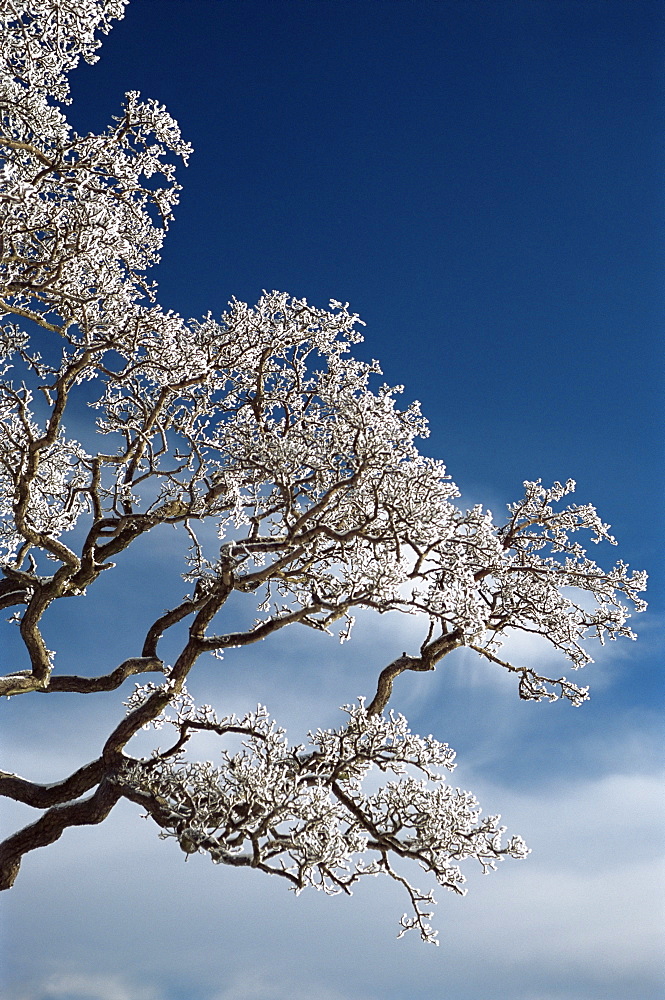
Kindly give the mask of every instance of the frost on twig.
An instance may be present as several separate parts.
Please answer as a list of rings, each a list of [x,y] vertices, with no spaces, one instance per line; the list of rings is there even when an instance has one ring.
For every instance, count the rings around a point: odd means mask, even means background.
[[[587,689],[535,663],[510,663],[502,647],[512,637],[537,636],[573,671],[591,661],[590,645],[633,635],[629,614],[642,610],[645,576],[620,561],[609,568],[589,556],[586,547],[616,544],[592,505],[570,503],[575,483],[524,482],[524,495],[497,517],[480,506],[464,509],[443,462],[421,454],[420,441],[430,433],[418,402],[402,403],[403,386],[382,384],[380,365],[353,357],[363,323],[347,304],[332,299],[325,308],[280,291],[265,291],[253,305],[233,298],[224,312],[190,320],[160,307],[146,273],[157,261],[180,191],[174,168],[192,152],[163,106],[132,91],[102,133],[79,135],[66,119],[67,75],[80,58],[95,62],[99,38],[124,11],[124,0],[12,0],[0,5],[0,603],[20,641],[23,657],[0,678],[0,693],[14,697],[61,692],[76,696],[117,689],[134,674],[164,673],[165,682],[142,684],[124,701],[128,712],[102,741],[102,755],[52,786],[5,774],[0,793],[46,810],[35,823],[0,843],[0,889],[12,885],[24,854],[53,842],[68,826],[100,822],[122,794],[143,804],[165,835],[176,837],[185,852],[207,851],[216,862],[255,867],[286,878],[297,891],[312,884],[326,892],[348,891],[363,874],[385,874],[403,884],[412,904],[401,929],[416,928],[429,941],[429,893],[414,889],[404,873],[415,862],[447,889],[461,891],[460,861],[474,857],[487,869],[502,855],[523,856],[526,848],[516,837],[504,844],[498,817],[482,817],[473,797],[441,780],[454,755],[444,743],[411,734],[402,716],[382,714],[410,671],[433,671],[442,659],[465,647],[515,677],[521,699],[584,701]],[[185,682],[202,657],[224,657],[296,626],[349,639],[356,611],[410,615],[422,624],[422,644],[376,666],[376,692],[369,704],[349,708],[345,727],[311,734],[308,747],[292,747],[264,712],[218,720],[211,708],[197,709]],[[117,558],[130,560],[138,542],[168,531],[177,592],[171,605],[150,617],[140,589],[132,595],[141,630],[119,667],[93,677],[106,650],[82,673],[69,673],[67,648],[51,653],[42,636],[54,604],[66,598],[87,614],[83,597],[103,575],[111,586]],[[220,764],[191,762],[183,753],[192,736],[202,729],[245,742],[241,751],[223,750]],[[137,732],[171,723],[178,733],[173,747],[132,762],[125,749]],[[363,778],[377,769],[388,777],[381,789],[364,792]],[[168,637],[174,665],[165,668],[162,653]]]
[[[437,940],[428,920],[431,915],[422,905],[434,902],[430,893],[423,894],[397,869],[413,863],[432,875],[439,885],[462,895],[464,878],[458,864],[475,858],[487,872],[503,857],[523,858],[529,852],[519,836],[504,842],[498,815],[481,818],[479,806],[472,794],[447,784],[442,771],[454,769],[454,751],[430,735],[424,738],[411,733],[403,715],[368,715],[362,702],[345,708],[347,723],[341,728],[310,732],[308,746],[289,746],[285,734],[262,707],[242,718],[218,718],[209,705],[195,711],[188,700],[182,712],[170,720],[181,734],[176,746],[147,760],[126,765],[119,780],[125,794],[144,805],[162,829],[161,836],[176,838],[185,853],[206,852],[215,863],[248,866],[286,878],[297,893],[310,885],[329,894],[347,892],[363,876],[385,874],[404,886],[411,901],[413,916],[402,918],[401,933],[416,927],[425,941]],[[242,737],[242,748],[233,752],[221,750],[221,764],[187,761],[182,754],[185,738],[198,730]],[[392,777],[374,792],[363,791],[363,780],[375,769]]]

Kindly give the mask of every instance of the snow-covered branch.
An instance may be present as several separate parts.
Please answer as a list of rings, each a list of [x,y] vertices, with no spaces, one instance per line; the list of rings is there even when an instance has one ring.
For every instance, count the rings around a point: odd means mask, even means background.
[[[0,845],[0,886],[11,886],[23,855],[58,838],[69,826],[101,822],[121,795],[138,802],[186,852],[205,851],[217,862],[254,867],[285,878],[297,892],[310,884],[329,893],[348,891],[361,876],[385,874],[404,885],[413,909],[400,925],[431,941],[429,894],[413,887],[404,871],[415,862],[445,888],[460,891],[459,863],[473,857],[487,870],[502,856],[523,857],[527,851],[519,837],[503,842],[498,816],[482,818],[474,797],[442,780],[454,757],[445,743],[413,735],[401,715],[385,715],[398,676],[428,670],[463,646],[517,677],[521,698],[585,700],[586,688],[503,657],[500,646],[512,635],[537,635],[575,670],[590,662],[590,643],[633,637],[629,612],[642,610],[646,577],[620,561],[609,569],[590,558],[584,545],[616,544],[592,505],[567,502],[576,484],[530,482],[502,520],[479,506],[465,510],[444,465],[418,450],[429,429],[417,402],[402,404],[402,386],[382,385],[380,365],[353,357],[363,322],[336,299],[321,307],[279,291],[265,291],[254,305],[232,299],[224,313],[190,321],[160,307],[146,271],[155,264],[180,191],[174,168],[192,152],[164,107],[132,91],[102,134],[78,135],[66,120],[67,74],[81,57],[94,63],[99,38],[124,11],[124,0],[4,0],[0,14],[0,609],[12,609],[6,627],[18,629],[25,658],[0,679],[0,695],[111,692],[136,673],[161,672],[165,680],[139,685],[127,701],[128,712],[100,742],[100,757],[49,787],[0,771],[0,793],[46,811],[41,818]],[[264,711],[219,720],[211,707],[195,708],[184,685],[201,657],[251,645],[294,625],[350,638],[355,611],[414,615],[422,624],[421,646],[376,664],[376,692],[368,704],[348,708],[344,727],[311,733],[309,747],[292,747]],[[146,614],[135,653],[109,673],[68,665],[68,650],[48,650],[43,631],[54,604],[67,597],[85,614],[85,592],[168,525],[175,540],[168,564],[181,590],[158,616]],[[222,750],[220,765],[190,761],[183,751],[201,730],[244,742],[241,751]],[[135,761],[126,748],[138,731],[170,721],[178,732],[171,748]],[[365,792],[361,783],[373,768],[390,776],[378,790]],[[171,668],[163,663],[164,636],[179,649]]]
[[[441,770],[453,770],[454,751],[434,738],[415,736],[402,715],[370,715],[362,704],[346,707],[347,723],[339,729],[310,732],[309,746],[291,746],[263,707],[241,719],[218,719],[210,705],[199,709],[185,699],[170,722],[181,731],[177,746],[146,761],[129,763],[117,779],[125,795],[142,805],[162,829],[161,837],[175,837],[185,853],[206,852],[215,863],[244,865],[287,878],[297,893],[310,885],[329,894],[348,892],[362,876],[386,874],[405,886],[413,907],[413,916],[402,920],[402,931],[417,926],[424,941],[436,941],[420,903],[433,901],[414,887],[394,866],[412,862],[431,873],[440,886],[463,894],[464,877],[458,863],[475,858],[488,871],[504,856],[523,859],[529,851],[518,836],[504,842],[498,815],[481,818],[478,804],[472,794],[446,784]],[[234,753],[221,750],[221,765],[184,761],[182,748],[191,731],[203,730],[223,736],[242,735],[242,748]],[[376,791],[364,793],[363,780],[375,769],[394,777]]]

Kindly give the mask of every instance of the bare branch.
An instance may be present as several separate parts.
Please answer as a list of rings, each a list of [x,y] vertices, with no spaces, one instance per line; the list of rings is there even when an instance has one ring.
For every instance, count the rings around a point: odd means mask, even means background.
[[[100,758],[79,769],[69,777],[58,783],[42,785],[29,781],[14,774],[0,771],[0,794],[39,809],[45,809],[79,797],[99,783],[104,775],[104,762]]]
[[[0,846],[0,889],[11,888],[19,872],[22,857],[28,852],[55,842],[69,826],[94,825],[103,821],[122,795],[120,789],[109,779],[103,778],[95,793],[88,799],[78,802],[52,807],[37,821],[5,840]]]
[[[419,671],[433,671],[440,660],[454,649],[462,645],[462,634],[460,629],[447,633],[436,639],[425,643],[421,649],[420,657],[408,656],[404,653],[385,667],[380,673],[378,681],[377,692],[367,708],[368,714],[373,715],[382,713],[391,697],[394,679],[406,670]]]

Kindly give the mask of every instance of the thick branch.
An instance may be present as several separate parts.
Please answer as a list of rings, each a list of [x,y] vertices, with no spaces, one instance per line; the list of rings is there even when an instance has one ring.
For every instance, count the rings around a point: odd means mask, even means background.
[[[51,676],[48,686],[42,690],[46,692],[56,691],[64,692],[88,693],[114,690],[122,684],[127,677],[141,673],[163,671],[163,662],[155,657],[135,657],[125,661],[109,674],[90,678],[73,675]]]
[[[255,643],[265,638],[272,633],[288,625],[303,621],[309,615],[317,610],[319,606],[306,607],[263,623],[250,631],[239,633],[232,633],[227,635],[207,637],[201,641],[202,649],[211,650],[237,647]]]
[[[391,695],[394,681],[397,676],[406,670],[421,671],[431,671],[435,669],[437,663],[448,653],[461,644],[462,635],[461,630],[457,629],[426,644],[421,648],[421,657],[415,657],[404,654],[386,666],[379,675],[376,694],[367,708],[368,715],[380,714],[386,706]]]
[[[18,604],[27,604],[34,584],[34,578],[29,574],[17,570],[3,564],[2,569],[5,579],[0,579],[0,610]]]
[[[48,810],[40,819],[5,840],[0,846],[0,890],[11,888],[18,874],[22,858],[28,852],[48,845],[57,841],[67,827],[82,825],[94,825],[103,821],[122,795],[121,790],[107,778],[104,778],[95,793],[89,798],[82,801],[54,807]]]
[[[48,322],[39,314],[29,310],[21,308],[6,301],[0,298],[0,314],[5,313],[14,314],[30,320],[41,326],[45,329],[55,333],[63,334],[63,327]]]
[[[129,676],[141,673],[163,670],[163,662],[156,657],[135,657],[125,661],[109,674],[89,678],[75,675],[50,676],[46,684],[40,681],[31,671],[21,672],[0,677],[0,695],[6,696],[35,691],[42,693],[60,692],[81,693],[90,693],[114,690],[122,684]]]
[[[104,763],[100,758],[79,769],[63,781],[48,785],[37,784],[14,774],[0,771],[0,794],[36,808],[44,809],[76,799],[99,783],[104,773]]]
[[[176,608],[166,612],[151,625],[146,635],[143,646],[142,655],[147,658],[156,657],[157,645],[165,630],[176,624],[189,615],[194,613],[200,606],[200,602],[192,600],[186,600]]]
[[[43,688],[43,683],[38,680],[31,671],[24,671],[0,677],[0,696],[8,697],[14,695],[26,693]]]
[[[117,519],[109,518],[100,523],[104,529],[112,527],[113,531],[108,541],[94,547],[94,557],[101,564],[111,557],[118,554],[129,546],[136,538],[160,524],[183,520],[189,512],[185,504],[180,501],[176,500],[165,504],[149,513],[127,515]],[[102,537],[99,527],[97,525],[97,537]],[[74,582],[79,582],[75,576]]]

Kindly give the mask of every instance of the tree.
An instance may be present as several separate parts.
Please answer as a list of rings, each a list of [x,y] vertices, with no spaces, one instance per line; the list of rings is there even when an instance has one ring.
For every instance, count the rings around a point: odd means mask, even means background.
[[[361,320],[339,301],[322,310],[280,292],[265,293],[254,307],[233,299],[223,317],[190,322],[160,308],[144,273],[155,262],[178,195],[174,163],[192,152],[164,108],[130,91],[120,117],[101,135],[78,136],[66,121],[67,75],[81,57],[95,61],[96,35],[124,13],[124,0],[3,0],[0,9],[2,76],[0,287],[2,378],[0,389],[0,604],[21,636],[26,659],[0,679],[0,693],[8,696],[115,691],[131,676],[153,673],[159,678],[136,686],[112,732],[100,735],[100,755],[55,784],[41,784],[0,771],[0,792],[41,812],[41,817],[0,844],[0,886],[12,886],[24,855],[57,840],[69,826],[101,823],[122,797],[139,804],[166,837],[176,838],[185,854],[207,852],[215,863],[252,867],[285,878],[296,892],[310,885],[329,893],[348,891],[364,875],[387,874],[405,887],[412,908],[400,925],[435,941],[429,922],[431,894],[414,888],[405,873],[416,862],[446,889],[463,892],[459,862],[472,857],[488,870],[504,855],[522,859],[528,852],[520,837],[504,838],[499,816],[482,817],[475,797],[443,780],[455,756],[445,742],[412,734],[403,716],[386,711],[396,677],[408,671],[432,671],[444,657],[463,646],[515,675],[521,699],[585,701],[587,688],[504,658],[502,644],[513,632],[541,636],[576,670],[590,661],[585,640],[630,636],[627,601],[641,611],[645,576],[620,563],[606,571],[589,558],[578,536],[615,543],[593,507],[565,502],[576,484],[530,482],[499,523],[480,507],[463,510],[443,464],[420,454],[415,443],[428,432],[417,403],[399,409],[401,388],[378,384],[379,366],[352,358]],[[338,729],[312,732],[308,746],[291,746],[263,707],[240,717],[195,704],[186,689],[187,676],[201,658],[258,642],[295,624],[349,639],[356,608],[413,615],[423,627],[420,647],[382,667],[373,697],[345,707],[346,720]],[[165,525],[176,525],[183,540],[183,598],[153,621],[146,621],[142,647],[109,674],[61,673],[42,633],[54,603],[82,597],[138,540]],[[140,729],[166,725],[175,730],[171,746],[137,758],[128,746]],[[221,737],[219,765],[198,762],[186,755],[191,739],[203,731]],[[159,656],[164,634],[183,636],[172,666]],[[223,633],[231,598],[245,615],[243,628]],[[374,768],[389,778],[376,792],[364,791],[363,780]],[[65,433],[75,418],[82,443]]]

